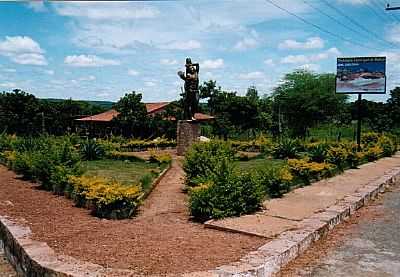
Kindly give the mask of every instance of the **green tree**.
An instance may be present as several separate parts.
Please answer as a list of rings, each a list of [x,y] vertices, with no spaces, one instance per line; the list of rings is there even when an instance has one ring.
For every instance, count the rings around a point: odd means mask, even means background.
[[[308,128],[316,124],[339,118],[341,114],[345,111],[347,96],[335,94],[335,76],[332,74],[317,74],[303,70],[299,70],[286,75],[281,84],[274,90],[273,97],[273,102],[274,122],[280,123],[289,130],[290,134],[294,136],[305,136]]]
[[[145,130],[148,124],[147,111],[144,103],[142,103],[142,94],[133,91],[130,93],[128,93],[117,102],[114,107],[120,114],[118,116],[115,120],[119,125],[122,129],[124,136],[145,136]]]
[[[21,135],[30,134],[35,134],[41,132],[41,118],[39,102],[36,97],[21,90],[16,89],[11,92],[6,92],[0,93],[0,131],[5,131],[9,133]]]

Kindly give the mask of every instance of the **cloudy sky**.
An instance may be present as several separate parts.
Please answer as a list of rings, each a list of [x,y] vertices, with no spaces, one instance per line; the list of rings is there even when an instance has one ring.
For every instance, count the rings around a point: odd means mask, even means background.
[[[357,56],[388,56],[388,90],[400,84],[400,25],[400,11],[384,12],[384,0],[271,0],[202,0],[181,1],[108,2],[0,2],[0,91],[20,88],[41,97],[105,100],[117,100],[126,92],[134,90],[142,92],[145,102],[175,100],[179,95],[182,84],[175,72],[183,68],[185,57],[189,56],[201,66],[200,81],[214,79],[225,89],[244,93],[247,87],[254,85],[263,93],[270,93],[285,74],[297,68],[304,68],[318,72],[336,72],[336,57]],[[383,96],[373,96],[372,99],[385,100]],[[388,1],[395,6],[399,1]]]

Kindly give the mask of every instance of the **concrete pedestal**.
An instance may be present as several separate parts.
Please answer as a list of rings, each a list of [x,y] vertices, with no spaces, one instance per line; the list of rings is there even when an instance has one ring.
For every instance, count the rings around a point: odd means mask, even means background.
[[[180,155],[184,155],[188,149],[191,145],[199,140],[200,132],[200,124],[198,121],[184,120],[180,120],[179,122],[178,120],[177,131],[177,154]]]

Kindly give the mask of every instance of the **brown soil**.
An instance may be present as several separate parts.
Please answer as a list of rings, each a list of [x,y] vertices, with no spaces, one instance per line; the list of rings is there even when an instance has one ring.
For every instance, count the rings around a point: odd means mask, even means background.
[[[0,214],[10,216],[14,218],[24,218],[32,230],[34,239],[45,242],[58,253],[72,256],[81,260],[99,264],[103,266],[121,269],[130,269],[144,275],[189,272],[211,269],[237,260],[241,257],[263,244],[265,240],[260,238],[208,229],[199,224],[190,221],[186,205],[186,195],[181,192],[183,172],[175,160],[172,167],[155,189],[145,203],[139,216],[133,219],[119,221],[99,219],[91,216],[87,210],[74,207],[72,201],[37,189],[37,185],[16,178],[16,174],[0,166]]]

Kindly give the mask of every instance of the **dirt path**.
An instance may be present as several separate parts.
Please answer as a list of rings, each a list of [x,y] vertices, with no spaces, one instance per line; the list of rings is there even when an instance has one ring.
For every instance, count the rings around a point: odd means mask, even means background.
[[[6,215],[16,219],[24,218],[31,229],[35,240],[44,241],[59,254],[65,254],[82,260],[113,268],[134,270],[137,274],[164,276],[162,275],[206,270],[238,260],[246,254],[264,244],[266,240],[259,238],[208,229],[197,223],[191,222],[188,217],[186,205],[186,195],[181,192],[182,181],[180,179],[184,174],[175,160],[171,170],[163,177],[165,178],[155,189],[144,205],[142,212],[137,218],[119,221],[99,219],[91,216],[87,210],[74,207],[72,201],[37,189],[37,185],[18,179],[14,173],[0,166],[0,215]]]
[[[184,173],[181,165],[181,161],[174,157],[171,167],[161,181],[146,200],[144,204],[141,208],[141,211],[138,218],[152,217],[153,216],[164,214],[164,215],[183,216],[187,218],[188,214],[186,205],[187,201],[187,197],[182,191],[184,179]]]

